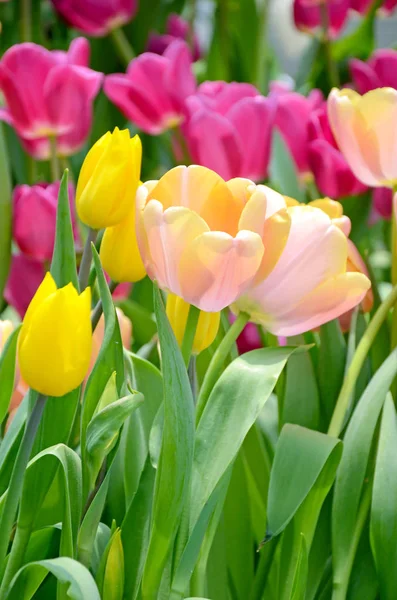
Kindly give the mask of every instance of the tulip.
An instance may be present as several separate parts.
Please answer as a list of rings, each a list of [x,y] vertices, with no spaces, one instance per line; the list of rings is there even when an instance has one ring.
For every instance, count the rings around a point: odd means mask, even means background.
[[[138,281],[144,277],[146,273],[140,254],[137,241],[135,226],[136,217],[135,212],[135,206],[132,206],[126,218],[119,224],[106,229],[102,239],[100,250],[100,256],[103,267],[113,281],[122,282],[134,282]]]
[[[351,0],[351,8],[357,11],[361,14],[366,14],[370,8],[373,3],[373,0]],[[387,14],[391,13],[397,5],[397,0],[384,0],[379,10],[384,13]]]
[[[131,138],[128,129],[120,131],[116,126],[113,133],[108,132],[95,143],[86,156],[79,175],[76,196],[77,213],[82,221],[93,229],[99,229],[116,225],[125,219],[134,203],[135,193],[139,182],[142,152],[141,140],[137,135]]]
[[[315,178],[316,184],[321,193],[332,198],[337,199],[347,196],[357,195],[366,191],[367,187],[358,180],[354,175],[345,159],[339,149],[334,138],[328,119],[325,105],[313,112],[308,124],[308,162],[311,170]]]
[[[16,365],[14,384],[14,388],[11,399],[10,404],[8,408],[9,418],[7,422],[7,427],[9,426],[10,420],[27,392],[28,388],[22,378],[21,378],[18,365]],[[0,356],[9,337],[14,329],[13,323],[9,320],[0,320]]]
[[[196,95],[189,98],[186,103],[189,111],[189,121],[183,130],[186,136],[190,153],[194,162],[212,169],[224,178],[244,177],[257,181],[266,179],[270,155],[272,127],[275,113],[275,101],[261,96],[256,88],[248,83],[205,82],[200,86]]]
[[[193,33],[191,25],[179,15],[174,13],[171,13],[168,18],[166,26],[166,33],[162,35],[155,33],[150,33],[147,46],[147,51],[150,52],[162,55],[172,42],[176,39],[181,39],[188,43],[192,41],[192,55],[193,61],[197,61],[200,57],[200,49],[197,37]]]
[[[33,297],[45,274],[44,264],[40,261],[29,257],[23,254],[17,254],[12,257],[11,266],[4,295],[7,302],[11,306],[23,317]]]
[[[366,62],[356,59],[352,59],[349,64],[351,74],[355,88],[360,94],[364,94],[371,90],[384,87],[389,87],[397,89],[397,51],[392,49],[379,49],[374,52],[370,59]]]
[[[352,90],[347,89],[339,90],[334,88],[331,92],[328,101],[328,115],[334,135],[340,149],[356,177],[364,184],[374,187],[392,187],[397,181],[397,163],[396,159],[397,143],[397,90],[390,88],[383,88],[371,91],[361,96]]]
[[[204,167],[195,165],[190,167],[180,166],[169,171],[159,181],[149,182],[137,189],[137,232],[139,248],[147,273],[162,288],[207,312],[218,312],[233,302],[250,284],[259,269],[265,273],[278,258],[287,240],[289,228],[289,221],[283,197],[264,186],[255,186],[252,181],[245,179],[236,179],[226,182],[214,172]]]
[[[192,352],[195,356],[209,347],[214,341],[218,331],[220,322],[220,312],[208,312],[200,311],[199,317],[196,330],[192,348]],[[175,335],[177,341],[180,347],[183,341],[190,305],[181,298],[173,294],[168,294],[167,298],[166,311],[168,318]]]
[[[260,272],[248,290],[235,303],[233,310],[247,312],[250,316],[250,320],[262,325],[274,335],[283,336],[298,335],[340,316],[361,302],[370,287],[370,281],[364,274],[356,272],[347,272],[348,242],[345,234],[324,211],[317,207],[300,205],[287,208],[291,223],[291,227],[287,242],[274,268],[265,277]]]
[[[113,74],[106,77],[104,87],[104,92],[113,103],[119,108],[126,118],[138,126],[141,130],[153,135],[159,134],[182,123],[186,117],[185,99],[195,92],[196,85],[191,63],[191,56],[187,44],[177,39],[171,43],[162,56],[148,52],[144,53],[132,60],[128,67],[126,74]]]
[[[257,349],[262,348],[263,344],[258,331],[258,327],[253,323],[247,323],[242,332],[238,337],[236,341],[237,347],[240,354],[241,354]]]
[[[350,6],[350,0],[294,0],[293,9],[294,19],[296,27],[303,31],[309,31],[320,29],[322,25],[321,5],[323,4],[328,12],[329,32],[330,37],[336,37],[344,26],[348,17]]]
[[[373,193],[373,209],[376,215],[384,219],[391,219],[392,213],[392,203],[393,193],[390,188],[376,188]]]
[[[107,35],[110,31],[127,23],[132,19],[136,12],[137,8],[137,0],[95,0],[95,3],[90,0],[51,0],[56,10],[65,21],[72,27],[90,36],[98,37]]]
[[[40,183],[33,186],[21,185],[15,188],[13,196],[13,236],[21,251],[25,254],[40,261],[51,261],[55,239],[56,215],[60,183],[56,182],[52,184]],[[69,196],[75,242],[79,245],[79,235],[74,212],[74,185],[69,183]]]
[[[71,44],[68,52],[50,51],[38,45],[31,43],[16,44],[6,51],[0,62],[0,88],[4,96],[7,107],[1,110],[0,117],[14,127],[26,151],[35,158],[42,160],[49,159],[51,152],[51,137],[56,140],[57,154],[66,156],[75,153],[82,147],[90,132],[92,117],[92,103],[99,90],[103,75],[88,68],[89,50],[88,42],[83,38],[76,38]]]
[[[321,107],[323,100],[322,93],[318,90],[314,90],[306,97],[295,92],[274,92],[271,96],[277,98],[277,107],[275,119],[275,125],[283,138],[291,154],[299,173],[304,176],[310,171],[308,155],[308,124],[313,111]]]
[[[92,347],[92,336],[90,315],[91,307],[91,293],[88,287],[80,296],[71,283],[59,290],[50,273],[47,273],[31,302],[25,316],[19,337],[18,356],[21,373],[24,380],[30,387],[45,395],[54,396],[62,396],[79,386],[83,381],[88,371]]]

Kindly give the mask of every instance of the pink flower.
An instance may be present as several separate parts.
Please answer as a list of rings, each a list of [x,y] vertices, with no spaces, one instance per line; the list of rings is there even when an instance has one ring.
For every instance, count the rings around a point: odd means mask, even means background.
[[[159,34],[155,32],[150,33],[147,46],[147,51],[162,55],[171,43],[176,39],[181,39],[190,44],[192,42],[193,45],[192,52],[193,61],[197,61],[200,57],[200,49],[197,37],[192,31],[191,24],[176,13],[171,13],[168,17],[165,34]]]
[[[315,178],[317,186],[321,194],[336,199],[347,196],[356,195],[364,192],[368,188],[355,177],[348,164],[339,149],[332,133],[327,114],[326,103],[324,103],[321,108],[317,109],[312,115],[309,121],[308,128],[308,159],[310,168]]]
[[[185,99],[195,92],[196,84],[192,69],[192,63],[189,48],[185,42],[176,40],[171,43],[162,56],[148,52],[141,54],[129,64],[126,74],[113,74],[106,77],[104,87],[105,93],[109,98],[122,112],[125,116],[142,130],[153,135],[156,135],[183,122],[186,114]]]
[[[295,92],[272,92],[271,97],[277,97],[277,107],[275,120],[275,124],[283,138],[289,149],[300,174],[304,175],[310,171],[308,153],[308,124],[313,111],[320,107],[323,102],[323,96],[321,92],[315,89],[307,97]]]
[[[366,62],[356,59],[352,59],[349,64],[351,74],[355,87],[360,94],[364,94],[369,91],[377,88],[386,87],[397,89],[397,51],[392,49],[379,49],[374,52],[370,59]]]
[[[51,0],[56,10],[69,25],[77,29],[90,36],[106,36],[112,29],[120,27],[131,20],[135,14],[137,9],[137,0]]]
[[[384,187],[378,187],[373,190],[373,202],[372,207],[375,214],[375,221],[376,217],[380,217],[384,219],[391,219],[392,213],[392,202],[393,194],[392,189]]]
[[[13,196],[13,234],[16,242],[23,253],[40,261],[50,261],[52,257],[55,239],[56,215],[60,182],[56,182],[52,184],[42,183],[33,186],[21,185],[15,188]],[[69,183],[69,198],[71,210],[75,241],[79,244],[79,235],[74,214],[74,185]]]
[[[366,14],[373,3],[373,0],[351,0],[351,9],[355,10],[361,14]],[[384,1],[379,10],[387,14],[392,12],[397,5],[397,0],[384,0]]]
[[[252,323],[248,323],[244,328],[242,332],[236,341],[239,353],[242,354],[249,351],[257,349],[262,348],[262,344],[258,330],[256,325]]]
[[[293,11],[295,24],[297,28],[305,31],[309,31],[321,28],[322,21],[321,16],[321,10],[320,5],[324,3],[323,0],[294,0]],[[350,0],[327,0],[325,4],[328,12],[328,18],[330,25],[330,30],[329,32],[332,37],[336,37],[346,23],[350,7]]]
[[[197,94],[188,98],[189,119],[183,130],[186,136],[193,162],[211,168],[224,178],[244,177],[257,181],[266,179],[270,155],[271,135],[275,112],[275,101],[261,96],[254,86],[244,83],[228,83],[220,81],[217,82],[205,82],[199,88]]]
[[[37,260],[21,254],[17,254],[12,257],[11,267],[4,295],[6,300],[19,314],[22,319],[37,289],[41,283],[45,275],[45,269],[43,263]]]
[[[0,88],[6,100],[7,108],[1,110],[0,117],[14,127],[26,151],[36,158],[42,160],[48,159],[50,154],[50,137],[56,137],[58,155],[70,155],[79,150],[84,143],[90,131],[92,118],[92,104],[101,84],[102,75],[88,68],[89,50],[88,40],[78,37],[71,44],[68,52],[51,51],[32,43],[25,43],[14,45],[5,53],[0,62]]]

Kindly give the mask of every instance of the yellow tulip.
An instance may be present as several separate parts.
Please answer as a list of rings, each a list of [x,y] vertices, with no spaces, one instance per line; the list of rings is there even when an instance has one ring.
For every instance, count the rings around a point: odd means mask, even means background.
[[[51,396],[62,396],[79,386],[85,378],[89,368],[92,344],[92,335],[90,315],[91,305],[91,293],[88,287],[80,296],[71,283],[59,290],[50,273],[47,273],[31,302],[25,316],[19,337],[18,356],[21,374],[25,382],[32,388],[43,394]]]
[[[220,321],[220,312],[208,312],[200,311],[200,313],[192,349],[192,354],[198,354],[210,346],[213,342],[218,332]],[[169,292],[167,299],[166,312],[178,343],[181,347],[185,331],[190,305],[181,298]]]
[[[80,172],[76,194],[76,204],[77,212],[82,222],[94,229],[99,229],[116,225],[126,218],[134,203],[135,195],[139,181],[141,164],[142,150],[140,138],[136,134],[132,139],[128,130],[120,130],[116,127],[113,133],[108,132],[97,141],[87,154]]]

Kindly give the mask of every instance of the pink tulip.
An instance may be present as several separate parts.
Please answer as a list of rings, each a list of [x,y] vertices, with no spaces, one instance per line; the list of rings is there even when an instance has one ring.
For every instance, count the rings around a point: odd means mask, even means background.
[[[49,262],[52,257],[55,239],[56,215],[60,182],[56,182],[52,184],[42,183],[33,186],[21,185],[15,188],[13,196],[13,234],[16,242],[23,253],[37,260]],[[79,235],[74,212],[74,185],[69,183],[69,198],[76,244],[79,245]]]
[[[330,24],[330,28],[329,33],[331,37],[336,37],[344,26],[347,20],[350,7],[350,0],[294,0],[293,11],[295,24],[297,28],[306,31],[310,31],[320,29],[322,25],[321,8],[321,4],[325,4],[328,14],[328,20]]]
[[[287,242],[280,257],[272,271],[265,276],[259,272],[250,288],[234,305],[233,310],[249,312],[252,321],[262,325],[273,334],[279,336],[294,336],[315,328],[343,314],[361,302],[365,296],[370,286],[370,281],[364,274],[347,272],[348,240],[343,232],[321,208],[309,206],[293,206],[287,209],[291,220],[291,227]]]
[[[224,178],[244,177],[257,181],[265,179],[267,175],[270,153],[272,128],[275,112],[275,101],[261,96],[254,86],[244,83],[228,83],[221,81],[217,82],[205,82],[198,88],[198,93],[187,100],[189,119],[183,130],[186,136],[190,152],[194,162],[212,169]]]
[[[92,104],[101,84],[102,75],[88,68],[89,48],[88,41],[83,38],[76,38],[71,44],[68,52],[51,51],[32,43],[16,44],[6,51],[0,62],[0,88],[5,98],[7,108],[1,110],[0,117],[14,127],[26,151],[39,160],[49,159],[50,154],[50,138],[55,136],[58,154],[67,156],[76,152],[81,148],[88,136],[91,127],[92,115]]]
[[[308,149],[308,158],[310,169],[314,175],[317,186],[322,195],[337,199],[347,196],[357,195],[363,192],[368,188],[358,180],[354,175],[339,149],[337,145],[330,126],[327,115],[326,104],[313,113],[309,121],[308,128],[308,136],[309,140]]]
[[[194,165],[188,167],[180,166],[169,171],[157,182],[148,182],[139,188],[137,194],[137,235],[140,252],[148,275],[162,288],[207,312],[218,312],[233,302],[247,289],[260,268],[261,273],[267,272],[278,258],[287,240],[289,224],[283,196],[261,185],[257,186],[247,179],[233,179],[227,183],[213,171],[201,166]]]
[[[157,135],[170,128],[182,123],[186,117],[185,99],[195,92],[196,87],[189,48],[185,42],[176,40],[171,43],[162,56],[147,52],[140,55],[129,64],[126,74],[114,74],[106,77],[104,88],[105,93],[114,104],[122,111],[125,116],[142,130],[153,135]]]
[[[366,14],[370,8],[373,3],[373,0],[351,0],[351,9],[355,10],[361,14]],[[391,13],[397,5],[397,0],[384,0],[379,10],[387,14]]]
[[[68,24],[73,27],[90,36],[105,36],[113,29],[117,28],[129,22],[135,14],[137,9],[137,0],[52,0],[55,9]]]
[[[383,187],[379,187],[374,189],[373,194],[373,204],[372,206],[375,214],[374,216],[389,220],[392,215],[392,201],[393,193],[391,189]]]
[[[192,53],[193,61],[197,61],[200,57],[200,49],[197,37],[192,31],[191,24],[176,13],[171,13],[168,17],[165,34],[159,34],[154,32],[150,33],[147,46],[147,51],[162,55],[171,43],[176,39],[180,39],[193,44]]]
[[[308,153],[308,126],[309,120],[313,112],[322,105],[323,99],[322,93],[318,90],[313,90],[307,97],[295,92],[277,92],[270,94],[277,99],[277,107],[275,121],[276,126],[288,147],[298,170],[301,175],[305,175],[310,171]]]
[[[256,325],[252,323],[248,323],[244,328],[242,332],[236,341],[239,353],[242,354],[249,351],[257,349],[262,348],[262,342]]]
[[[366,62],[356,59],[350,60],[350,72],[356,89],[360,94],[364,94],[369,91],[377,88],[388,87],[397,89],[397,51],[392,49],[379,49],[374,52],[370,59]]]
[[[19,314],[22,319],[37,289],[41,283],[45,275],[45,268],[42,262],[22,254],[17,254],[12,257],[11,267],[4,295],[6,300]]]
[[[396,159],[397,143],[397,90],[390,88],[382,88],[370,91],[362,96],[350,89],[339,90],[335,88],[331,92],[328,99],[328,117],[337,143],[354,174],[363,183],[372,187],[392,187],[397,179],[397,163]]]

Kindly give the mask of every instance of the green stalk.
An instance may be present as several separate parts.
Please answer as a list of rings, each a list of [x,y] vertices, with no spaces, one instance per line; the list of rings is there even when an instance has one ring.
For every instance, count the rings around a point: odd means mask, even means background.
[[[57,143],[56,136],[52,135],[48,137],[50,145],[50,159],[51,175],[54,182],[60,180],[60,169],[57,152]]]
[[[182,355],[186,368],[188,368],[189,363],[192,352],[193,344],[200,315],[200,309],[192,305],[190,305],[188,316],[187,320],[183,339],[181,347],[181,351]]]
[[[392,219],[391,252],[392,265],[391,274],[391,278],[393,287],[397,285],[397,223],[396,221],[397,215],[396,215],[393,206],[392,213]],[[397,346],[397,310],[393,312],[392,322],[391,343],[391,351]],[[395,186],[393,190],[393,197],[397,192],[397,186]]]
[[[249,314],[241,312],[228,331],[220,344],[216,350],[207,369],[197,402],[196,415],[196,424],[197,426],[206,405],[211,392],[224,367],[225,361],[233,345],[249,320]]]
[[[92,252],[91,243],[95,243],[97,236],[98,232],[95,230],[90,228],[85,242],[83,253],[79,269],[79,282],[80,292],[84,291],[87,286],[90,273],[91,262],[92,258]]]
[[[97,325],[103,312],[103,307],[102,302],[103,301],[99,300],[94,309],[91,318],[92,331],[95,331]],[[108,285],[111,295],[114,291],[118,285],[118,282],[111,280]]]
[[[11,550],[6,569],[3,578],[0,590],[0,598],[2,598],[15,574],[22,565],[28,542],[32,531],[31,527],[21,528],[17,525],[16,533],[13,541]]]
[[[119,57],[126,67],[134,57],[135,59],[135,53],[124,32],[121,28],[116,28],[111,31],[110,34],[111,39]]]
[[[22,42],[28,42],[32,41],[32,11],[31,0],[20,0],[20,5],[21,9],[20,16],[20,33]]]
[[[369,351],[379,331],[381,326],[388,316],[389,312],[395,305],[397,301],[397,286],[395,286],[387,297],[382,303],[374,315],[358,345],[346,374],[334,411],[328,431],[328,435],[339,437],[343,427],[346,413],[348,409],[351,396],[356,382]]]
[[[48,398],[40,393],[28,419],[25,430],[15,461],[0,521],[0,565],[4,564],[14,520],[20,500],[26,468],[30,458],[35,438],[47,399]],[[14,574],[10,572],[11,568],[8,571],[8,581],[4,576],[0,592],[0,599],[3,600],[6,596],[8,584]],[[15,553],[16,554],[15,563],[20,559],[20,554],[23,550],[20,544]]]
[[[328,10],[328,3],[324,0],[319,6],[320,10],[321,20],[321,24],[323,32],[323,44],[325,55],[329,81],[330,87],[339,87],[340,83],[338,70],[335,62],[332,55],[332,47],[331,40],[329,36],[329,30],[330,24]]]

